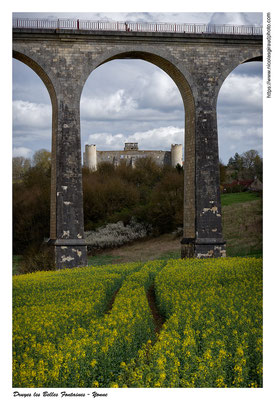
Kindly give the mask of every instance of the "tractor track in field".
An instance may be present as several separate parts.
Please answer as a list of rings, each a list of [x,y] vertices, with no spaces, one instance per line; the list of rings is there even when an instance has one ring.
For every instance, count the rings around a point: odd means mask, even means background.
[[[159,334],[159,333],[162,328],[162,327],[166,320],[165,318],[160,312],[157,305],[154,284],[152,284],[146,293],[148,304],[150,308],[152,315],[155,328],[155,334]],[[120,286],[118,289],[116,289],[111,298],[106,308],[105,314],[110,314],[111,311],[117,294],[121,288]]]
[[[116,289],[112,296],[112,297],[108,304],[106,309],[105,314],[109,314],[111,312],[116,296],[119,291],[121,287],[121,286],[117,289]]]
[[[155,333],[158,335],[165,321],[165,319],[163,315],[161,315],[157,306],[154,283],[149,288],[147,293],[146,293],[148,301],[149,307],[150,307],[154,322],[155,328]]]

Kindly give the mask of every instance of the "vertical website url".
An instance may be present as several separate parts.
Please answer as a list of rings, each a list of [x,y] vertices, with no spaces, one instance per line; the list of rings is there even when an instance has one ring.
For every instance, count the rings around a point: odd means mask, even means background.
[[[266,81],[267,87],[267,98],[271,98],[271,92],[272,94],[271,85],[271,51],[272,53],[271,44],[271,14],[269,11],[267,14],[267,27],[266,31],[267,47],[267,58],[266,56],[267,64],[266,63],[267,71],[267,83]]]

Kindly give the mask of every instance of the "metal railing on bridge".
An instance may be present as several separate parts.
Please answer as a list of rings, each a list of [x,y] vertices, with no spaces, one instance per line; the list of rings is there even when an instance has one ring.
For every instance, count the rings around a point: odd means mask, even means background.
[[[220,25],[198,24],[185,23],[181,24],[173,23],[150,23],[124,22],[102,21],[97,21],[73,19],[60,19],[56,20],[38,19],[13,19],[13,28],[46,29],[52,29],[56,30],[61,29],[79,30],[100,31],[115,31],[138,32],[163,32],[172,33],[211,34],[249,35],[263,35],[263,30],[262,26],[251,25]]]

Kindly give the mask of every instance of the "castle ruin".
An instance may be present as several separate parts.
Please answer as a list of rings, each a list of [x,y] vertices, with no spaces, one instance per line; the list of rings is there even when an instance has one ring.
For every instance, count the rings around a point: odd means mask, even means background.
[[[171,151],[153,150],[139,150],[138,143],[125,143],[124,150],[104,151],[98,151],[95,144],[85,146],[85,151],[83,154],[83,164],[91,170],[96,171],[98,164],[105,162],[113,164],[116,168],[121,162],[126,162],[126,165],[130,165],[134,168],[137,160],[141,158],[149,157],[155,161],[157,165],[161,166],[166,165],[170,165],[176,167],[178,163],[181,167],[183,164],[183,148],[182,144],[171,144]]]

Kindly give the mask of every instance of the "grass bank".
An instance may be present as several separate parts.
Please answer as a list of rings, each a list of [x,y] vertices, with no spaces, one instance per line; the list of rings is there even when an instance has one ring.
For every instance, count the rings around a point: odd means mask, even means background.
[[[222,194],[221,197],[221,203],[222,207],[225,206],[231,205],[237,203],[242,203],[260,199],[260,195],[258,193],[252,192],[243,192],[239,193],[230,193]]]
[[[227,242],[227,256],[262,256],[263,239],[262,236],[262,200],[258,198],[251,201],[230,203],[230,205],[223,205],[222,210],[223,234],[225,239]]]

